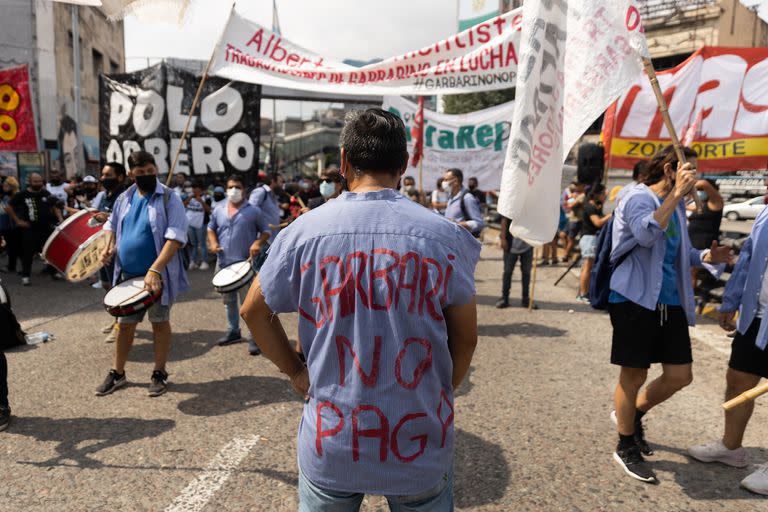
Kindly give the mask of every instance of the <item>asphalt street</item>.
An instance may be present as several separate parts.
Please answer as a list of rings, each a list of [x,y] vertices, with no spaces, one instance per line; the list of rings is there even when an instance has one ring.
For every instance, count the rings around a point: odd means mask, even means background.
[[[106,398],[93,395],[110,366],[113,346],[104,343],[100,328],[110,320],[101,305],[103,291],[33,275],[33,286],[21,288],[19,276],[2,275],[10,290],[14,309],[26,330],[54,332],[54,342],[8,352],[13,422],[0,436],[0,511],[241,511],[288,511],[297,509],[296,433],[302,404],[281,374],[264,358],[248,356],[245,343],[221,348],[214,344],[226,325],[221,300],[210,285],[211,272],[192,271],[193,288],[172,311],[174,338],[169,368],[171,383],[168,394],[154,399],[145,395],[153,363],[150,325],[141,324],[127,370],[129,386]],[[750,471],[694,462],[684,454],[688,445],[717,438],[723,428],[721,407],[729,340],[709,321],[694,330],[694,384],[647,415],[647,438],[658,450],[651,459],[661,482],[653,487],[628,479],[611,459],[616,434],[609,418],[617,370],[608,363],[611,331],[608,317],[574,301],[577,279],[569,274],[557,288],[552,285],[565,267],[539,267],[535,295],[541,309],[530,313],[520,307],[496,310],[502,267],[500,250],[487,245],[476,275],[479,309],[479,343],[469,376],[456,397],[456,505],[459,510],[496,511],[768,511],[768,500],[739,488],[738,483]],[[744,440],[752,463],[768,462],[768,398],[761,399]],[[362,510],[386,510],[382,497],[369,497]],[[287,314],[283,320],[290,337],[295,337],[297,317]],[[519,274],[514,275],[513,294],[519,294]]]

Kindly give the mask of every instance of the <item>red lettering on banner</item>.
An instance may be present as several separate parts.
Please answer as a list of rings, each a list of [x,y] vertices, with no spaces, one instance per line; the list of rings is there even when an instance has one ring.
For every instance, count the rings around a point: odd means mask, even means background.
[[[424,339],[414,338],[408,338],[405,342],[395,361],[395,376],[398,383],[405,389],[415,389],[418,385],[425,372],[430,369],[432,365],[432,347],[430,342]],[[417,344],[426,349],[426,353],[423,358],[413,370],[413,377],[410,382],[406,382],[402,376],[402,361],[406,354],[410,345]]]
[[[418,280],[420,263],[420,257],[418,253],[411,251],[402,256],[400,260],[400,265],[397,289],[395,299],[395,307],[399,307],[399,302],[401,290],[410,290],[410,298],[407,309],[408,313],[414,313],[415,309],[415,304],[417,293]],[[409,261],[413,262],[413,267],[412,278],[410,282],[406,282],[408,271],[408,265]]]
[[[439,292],[442,281],[442,277],[443,273],[440,264],[435,260],[431,258],[423,258],[422,262],[420,286],[419,314],[423,315],[424,303],[433,297]],[[442,313],[436,309],[433,303],[430,300],[427,304],[428,311],[431,317],[436,320],[443,320]],[[427,290],[427,282],[430,276],[429,271],[429,265],[432,265],[437,271],[437,276],[431,289]]]
[[[345,337],[341,335],[336,335],[336,343],[339,365],[339,382],[340,386],[344,387],[346,378],[345,347],[351,355],[353,360],[353,364],[356,368],[359,375],[365,387],[374,387],[377,381],[381,356],[382,340],[380,336],[374,336],[374,348],[373,352],[370,372],[366,374],[363,369],[350,341]]]
[[[402,462],[411,462],[423,454],[427,444],[428,438],[427,434],[423,434],[410,437],[410,441],[418,441],[420,445],[419,449],[411,455],[406,456],[401,454],[398,441],[398,435],[400,430],[407,422],[415,420],[419,418],[428,416],[424,413],[409,413],[402,417],[392,432],[391,445],[392,453]]]
[[[331,402],[318,402],[316,409],[316,449],[318,456],[322,456],[323,452],[322,445],[322,439],[325,437],[331,437],[337,435],[342,429],[344,425],[344,419],[343,415],[337,406]],[[322,410],[325,408],[331,408],[337,416],[339,420],[336,426],[328,430],[323,430],[322,419]]]
[[[442,427],[441,443],[440,447],[443,448],[446,440],[448,428],[453,422],[454,418],[454,409],[444,389],[441,391],[440,401],[437,410],[437,415]],[[442,417],[442,408],[444,402],[450,410],[450,412],[444,421]]]
[[[353,461],[359,461],[359,437],[364,437],[377,438],[380,440],[379,451],[379,460],[384,463],[387,459],[389,435],[389,424],[388,420],[381,410],[377,407],[372,405],[360,405],[352,411],[352,441]],[[375,413],[379,420],[379,428],[371,429],[359,429],[358,424],[358,415],[365,411],[370,411]]]
[[[641,17],[639,12],[636,6],[630,5],[627,12],[625,21],[626,27],[629,31],[633,31],[638,28],[641,22]],[[643,28],[641,26],[639,31],[644,32]]]
[[[370,260],[370,272],[369,287],[370,307],[374,310],[389,310],[393,302],[394,282],[388,273],[399,266],[399,254],[389,249],[380,248],[373,250]],[[375,302],[375,289],[374,285],[375,281],[384,278],[387,289],[387,295],[386,302],[382,305]],[[389,265],[382,269],[375,269],[375,255],[379,254],[392,256],[393,260]]]
[[[484,44],[491,40],[490,31],[491,26],[486,23],[482,23],[476,27],[478,35],[478,41],[480,44]]]
[[[498,17],[494,19],[492,23],[496,26],[497,30],[497,35],[501,35],[503,32],[504,19],[502,17]]]
[[[249,46],[256,43],[258,51],[261,51],[261,47],[262,39],[264,31],[263,29],[259,29],[252,37],[247,43],[246,46]]]

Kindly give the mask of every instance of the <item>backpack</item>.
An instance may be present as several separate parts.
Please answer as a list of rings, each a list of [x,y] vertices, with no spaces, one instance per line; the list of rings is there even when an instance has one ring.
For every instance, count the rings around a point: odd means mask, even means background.
[[[463,217],[465,221],[471,219],[468,213],[467,208],[464,201],[465,196],[469,193],[465,190],[461,192],[460,199],[460,205]],[[482,230],[478,230],[477,232],[471,231],[469,232],[476,238],[480,238]]]
[[[590,281],[588,293],[589,302],[593,309],[604,310],[608,308],[610,292],[610,281],[613,271],[628,257],[632,249],[621,255],[615,263],[611,263],[610,259],[612,250],[612,228],[614,219],[612,216],[607,223],[603,225],[599,232],[596,245],[595,260],[590,275]]]

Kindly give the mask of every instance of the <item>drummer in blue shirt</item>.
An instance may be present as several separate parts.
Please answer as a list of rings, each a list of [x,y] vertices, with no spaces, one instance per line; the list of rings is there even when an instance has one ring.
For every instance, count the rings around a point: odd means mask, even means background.
[[[113,367],[102,384],[95,390],[98,396],[106,395],[125,385],[127,381],[124,369],[133,341],[136,326],[147,313],[153,329],[155,364],[149,388],[149,396],[159,396],[166,392],[168,375],[166,367],[171,341],[170,309],[178,294],[187,290],[189,286],[178,249],[186,243],[188,223],[180,197],[157,181],[157,168],[153,155],[144,151],[136,151],[127,158],[131,176],[135,183],[118,197],[104,229],[110,233],[109,242],[102,255],[102,261],[107,264],[115,257],[114,284],[132,277],[144,276],[145,289],[155,292],[162,290],[161,300],[145,310],[133,315],[120,318]]]
[[[280,230],[281,218],[282,211],[277,194],[283,189],[284,183],[284,179],[280,173],[272,172],[267,175],[268,183],[257,187],[252,191],[249,197],[248,202],[259,211],[259,215],[268,226],[271,231],[270,243],[274,240]],[[265,252],[261,257],[257,258],[254,263],[255,270],[259,270],[265,258]]]
[[[260,211],[245,200],[245,186],[241,177],[233,175],[228,178],[226,192],[227,198],[213,210],[207,231],[208,246],[211,253],[217,254],[217,270],[249,258],[254,259],[266,252],[267,242],[270,236],[270,228]],[[239,308],[238,299],[241,303],[248,289],[244,287],[238,290],[222,294],[227,316],[228,326],[228,333],[217,342],[221,347],[242,340],[239,322]],[[252,355],[258,355],[260,351],[254,341],[249,339],[249,350]]]

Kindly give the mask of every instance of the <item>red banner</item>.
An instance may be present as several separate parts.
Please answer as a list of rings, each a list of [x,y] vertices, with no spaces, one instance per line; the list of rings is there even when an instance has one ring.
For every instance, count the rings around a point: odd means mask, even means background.
[[[38,151],[32,103],[30,92],[28,67],[25,65],[17,67],[0,70],[0,151]]]
[[[698,170],[705,172],[723,173],[744,170],[765,170],[768,165],[768,48],[743,48],[703,47],[675,68],[657,73],[659,82],[669,105],[669,112],[676,130],[680,138],[693,127],[690,145],[698,154]],[[602,136],[606,149],[606,163],[610,168],[631,169],[638,160],[650,158],[657,150],[669,143],[669,135],[664,126],[647,77],[643,74],[629,90],[606,111]]]

